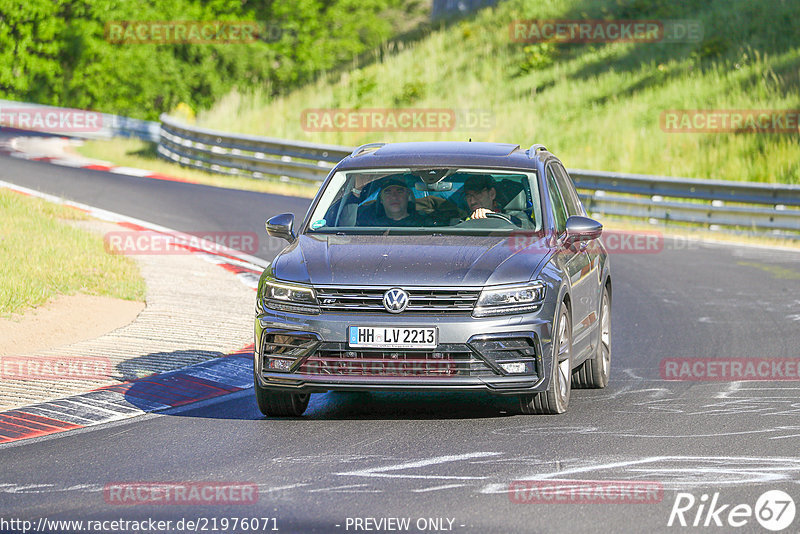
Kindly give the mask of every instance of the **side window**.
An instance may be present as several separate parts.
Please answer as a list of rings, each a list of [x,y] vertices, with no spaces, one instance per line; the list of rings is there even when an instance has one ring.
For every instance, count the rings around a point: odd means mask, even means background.
[[[568,216],[577,215],[583,215],[584,211],[581,204],[574,187],[565,169],[560,164],[554,163],[550,165],[553,167],[558,185],[563,197],[564,202],[566,206]]]
[[[547,170],[548,193],[553,209],[553,214],[555,218],[556,233],[560,234],[565,231],[567,215],[565,209],[562,197],[556,182],[552,169],[552,165],[548,165]]]

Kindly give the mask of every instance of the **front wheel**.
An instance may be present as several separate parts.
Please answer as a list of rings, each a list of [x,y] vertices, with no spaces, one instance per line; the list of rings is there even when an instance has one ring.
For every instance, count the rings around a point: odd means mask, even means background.
[[[610,300],[607,289],[604,289],[601,300],[599,324],[600,328],[600,337],[596,352],[592,357],[581,364],[572,376],[573,388],[605,388],[609,381],[611,360],[610,333],[610,321],[611,317]]]
[[[563,302],[560,307],[558,323],[554,326],[557,334],[553,339],[553,359],[552,374],[548,390],[534,394],[525,394],[519,396],[520,411],[524,414],[557,414],[564,413],[568,407],[571,391],[571,364],[572,342],[572,329],[571,320],[568,308]]]
[[[257,379],[255,379],[254,385],[258,407],[264,416],[287,417],[299,417],[304,413],[309,403],[310,398],[310,394],[300,394],[269,390],[261,387]]]

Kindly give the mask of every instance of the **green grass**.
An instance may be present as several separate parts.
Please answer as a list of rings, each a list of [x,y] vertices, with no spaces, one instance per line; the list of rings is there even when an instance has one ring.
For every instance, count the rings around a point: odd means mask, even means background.
[[[86,157],[112,162],[117,165],[144,169],[168,176],[177,177],[212,186],[311,198],[318,191],[318,186],[308,186],[266,179],[262,180],[244,177],[210,173],[200,170],[181,166],[161,158],[156,153],[156,144],[135,139],[118,139],[111,140],[89,141],[75,148],[77,152]]]
[[[800,49],[795,22],[800,16],[800,3],[780,0],[726,0],[674,2],[663,0],[544,0],[537,2],[509,0],[460,22],[441,27],[395,48],[376,51],[372,59],[348,72],[332,74],[287,95],[273,98],[267,92],[231,93],[198,117],[198,125],[223,130],[305,141],[351,145],[378,141],[447,140],[502,141],[528,145],[542,142],[571,168],[775,183],[800,183],[800,134],[733,133],[664,133],[659,126],[661,111],[675,109],[800,109]],[[695,19],[704,25],[704,39],[695,43],[523,44],[509,41],[509,23],[522,19]],[[445,108],[489,111],[494,123],[489,129],[427,133],[413,132],[307,132],[300,123],[301,110],[312,108],[387,108]]]
[[[0,190],[0,252],[3,274],[0,278],[0,316],[5,317],[39,305],[56,296],[80,293],[113,297],[144,302],[145,285],[133,260],[123,256],[106,254],[101,236],[69,225],[63,221],[88,219],[84,214],[76,210],[6,190]]]

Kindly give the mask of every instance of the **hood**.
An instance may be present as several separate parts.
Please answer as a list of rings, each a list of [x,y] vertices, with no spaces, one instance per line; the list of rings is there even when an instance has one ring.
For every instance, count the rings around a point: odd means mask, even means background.
[[[322,285],[351,285],[374,286],[396,285],[413,286],[479,286],[528,281],[535,275],[541,262],[551,251],[539,237],[513,236],[508,237],[457,235],[341,235],[317,234],[302,235],[273,261],[274,274],[278,279]]]

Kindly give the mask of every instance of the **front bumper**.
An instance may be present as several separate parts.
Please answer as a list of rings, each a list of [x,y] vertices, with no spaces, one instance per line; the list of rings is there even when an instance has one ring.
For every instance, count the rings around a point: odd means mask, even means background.
[[[546,303],[538,311],[527,314],[487,318],[474,318],[470,315],[450,315],[367,313],[324,313],[320,315],[309,315],[263,310],[255,318],[254,372],[261,388],[297,392],[358,391],[481,391],[504,395],[534,393],[548,388],[552,367],[552,319],[555,307]],[[355,349],[348,346],[347,332],[350,325],[423,327],[437,326],[439,335],[436,349]],[[510,362],[523,366],[525,371],[510,373],[501,364]],[[280,359],[280,371],[272,368]]]

